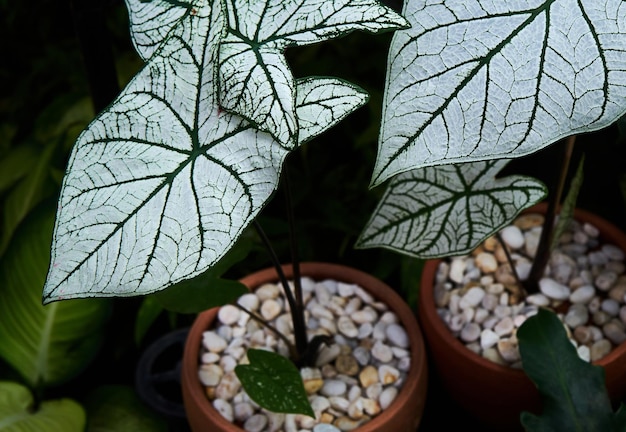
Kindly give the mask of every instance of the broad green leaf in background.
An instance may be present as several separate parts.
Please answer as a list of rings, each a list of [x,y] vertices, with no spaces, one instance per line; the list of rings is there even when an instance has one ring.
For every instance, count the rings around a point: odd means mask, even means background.
[[[513,176],[497,179],[496,176],[509,161],[498,160],[457,165],[444,165],[413,170],[396,176],[391,181],[383,197],[357,242],[358,248],[383,247],[416,257],[427,259],[451,255],[461,255],[470,252],[484,240],[512,221],[522,210],[536,203],[546,195],[546,188],[542,183],[529,177]]]
[[[64,382],[78,375],[96,354],[102,340],[105,322],[110,312],[109,301],[100,299],[78,300],[45,306],[41,305],[41,291],[49,264],[49,250],[54,220],[54,206],[35,209],[16,233],[7,253],[0,262],[0,332],[2,339],[0,346],[0,356],[22,375],[28,385],[34,387],[40,385],[48,386]]]
[[[83,432],[85,425],[85,412],[79,404],[70,399],[61,399],[42,402],[37,410],[33,411],[34,401],[29,389],[17,383],[6,381],[0,381],[0,432],[31,432],[35,431],[58,432]]]
[[[254,123],[260,130],[267,131],[284,147],[293,148],[298,142],[298,122],[296,112],[295,82],[284,54],[286,47],[306,45],[341,36],[355,30],[374,32],[397,29],[406,26],[406,21],[391,9],[380,4],[375,0],[310,0],[305,2],[301,0],[226,0],[226,8],[228,15],[228,32],[220,43],[219,66],[220,105],[230,111],[240,115]]]
[[[527,412],[522,413],[521,420],[526,430],[551,432],[564,431],[593,431],[620,432],[626,430],[626,420],[624,406],[614,415],[606,388],[603,368],[580,359],[574,347],[568,338],[563,324],[554,312],[540,308],[537,314],[529,318],[523,323],[518,332],[519,345],[524,371],[535,384],[541,394],[543,403],[542,415],[538,416]]]
[[[56,147],[55,143],[51,143],[44,147],[40,154],[26,164],[28,171],[9,192],[6,197],[3,204],[3,229],[0,241],[0,255],[4,252],[10,241],[16,228],[33,208],[53,192],[57,188],[49,188],[49,183],[50,163]]]
[[[250,364],[236,366],[235,371],[246,392],[256,403],[273,412],[288,413],[299,413],[314,417],[314,413],[308,400],[300,372],[290,360],[276,353],[257,349],[248,349],[247,354]]]
[[[111,385],[98,388],[91,392],[85,402],[85,408],[87,412],[87,425],[86,432],[165,432],[169,431],[167,421],[157,416],[154,412],[144,405],[136,393],[131,387],[115,385]]]
[[[281,166],[288,152],[268,135],[255,129],[243,119],[223,111],[218,107],[214,81],[218,42],[225,23],[220,9],[204,5],[196,8],[174,27],[147,64],[110,107],[99,116],[80,137],[72,153],[59,204],[50,269],[44,291],[44,301],[92,296],[126,296],[152,293],[203,273],[226,253],[277,188]],[[317,135],[363,104],[367,98],[362,91],[338,80],[321,78],[298,81],[303,93],[296,102],[306,108],[297,112],[309,126],[308,134]],[[316,93],[321,95],[317,101],[304,98]],[[324,99],[329,93],[343,96],[329,100]],[[334,115],[330,124],[319,122],[328,120],[328,112]]]
[[[428,1],[414,0],[404,2],[404,15],[413,27],[395,33],[390,50],[380,141],[381,145],[372,181],[376,185],[398,173],[423,166],[522,156],[536,151],[565,136],[603,128],[624,114],[626,107],[626,9],[622,0],[531,0],[507,1],[477,0],[469,3],[465,0]]]

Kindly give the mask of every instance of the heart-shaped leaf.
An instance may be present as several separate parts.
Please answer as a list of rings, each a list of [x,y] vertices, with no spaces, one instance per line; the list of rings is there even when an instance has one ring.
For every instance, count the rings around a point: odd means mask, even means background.
[[[288,151],[266,134],[255,129],[241,117],[223,111],[218,107],[214,82],[218,45],[224,25],[221,8],[197,7],[170,31],[166,39],[147,64],[109,108],[98,117],[80,137],[73,151],[61,195],[48,278],[44,290],[44,301],[90,296],[125,296],[152,293],[203,273],[226,253],[277,188],[281,166]],[[296,102],[304,107],[298,113],[308,125],[308,137],[321,133],[366,101],[363,92],[338,80],[310,78],[296,82],[302,89]],[[342,94],[341,98],[326,100],[327,94]],[[320,99],[306,99],[317,93]]]
[[[309,403],[302,379],[298,370],[290,360],[276,353],[257,349],[248,349],[247,354],[250,364],[236,366],[235,371],[247,394],[258,404],[271,412],[290,413],[298,413],[316,417]]]
[[[623,60],[626,55],[626,10],[621,0],[539,0],[509,1],[475,0],[469,5],[466,0],[431,1],[416,0],[404,2],[404,14],[413,27],[394,33],[390,51],[381,135],[381,148],[371,183],[378,184],[398,173],[423,166],[522,156],[536,151],[565,136],[603,128],[619,118],[626,110],[626,66]]]
[[[2,338],[0,345],[0,356],[19,372],[30,386],[59,384],[78,375],[95,356],[103,338],[104,326],[110,312],[110,302],[102,299],[78,300],[41,306],[41,288],[44,282],[50,257],[49,248],[54,221],[54,206],[36,209],[18,230],[6,254],[0,263],[0,334]]]
[[[393,178],[378,206],[357,242],[357,248],[384,247],[416,257],[425,259],[469,253],[483,241],[509,223],[524,209],[536,203],[546,195],[546,187],[540,182],[529,177],[513,176],[495,179],[508,160],[491,161],[421,168],[400,174]]]
[[[85,412],[79,404],[70,399],[64,399],[45,401],[41,403],[37,410],[33,411],[34,400],[29,390],[25,387],[14,382],[0,381],[0,431],[19,432],[44,431],[49,432],[83,432],[85,425]]]
[[[219,58],[220,103],[223,107],[248,119],[259,129],[270,133],[276,140],[287,148],[293,148],[298,142],[298,120],[295,109],[296,93],[295,83],[284,54],[286,47],[310,44],[337,37],[356,30],[375,32],[400,28],[407,25],[406,20],[390,9],[381,5],[375,0],[345,0],[339,1],[317,0],[261,0],[257,1],[241,0],[225,0],[228,13],[228,33],[221,42]]]

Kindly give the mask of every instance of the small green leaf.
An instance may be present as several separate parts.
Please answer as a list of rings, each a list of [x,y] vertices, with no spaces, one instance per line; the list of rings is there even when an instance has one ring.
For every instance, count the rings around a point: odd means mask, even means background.
[[[49,260],[49,248],[54,220],[54,207],[39,207],[31,214],[17,232],[7,252],[0,262],[0,332],[2,339],[0,346],[0,355],[21,374],[29,385],[34,386],[39,384],[52,385],[66,381],[80,373],[96,354],[103,337],[105,323],[110,311],[110,301],[98,299],[62,302],[45,306],[41,305],[41,288],[44,282]]]
[[[131,387],[112,385],[100,387],[91,392],[85,402],[88,418],[86,432],[168,432],[167,422],[158,416],[144,405]]]
[[[356,246],[360,248],[383,247],[420,258],[432,258],[469,253],[487,238],[509,223],[524,209],[541,200],[546,194],[546,188],[542,183],[529,177],[513,176],[496,179],[497,175],[509,161],[497,160],[455,165],[447,165],[417,169],[398,175],[391,180],[387,189],[377,208],[359,238]]]
[[[43,401],[37,409],[33,411],[34,401],[30,391],[25,387],[14,382],[0,381],[0,432],[32,432],[36,431],[55,432],[83,432],[85,425],[85,412],[79,404],[70,399],[63,399]]]
[[[250,364],[236,366],[235,371],[246,392],[256,403],[272,412],[304,414],[315,418],[315,416],[307,397],[300,373],[292,362],[279,354],[263,350],[249,349],[247,353]]]
[[[553,312],[540,308],[537,314],[527,319],[517,332],[524,371],[537,386],[542,396],[543,412],[541,416],[536,416],[527,412],[522,413],[521,420],[527,430],[538,431],[623,431],[626,426],[622,416],[614,415],[605,385],[603,367],[593,365],[579,358],[575,349],[565,332],[564,325]]]

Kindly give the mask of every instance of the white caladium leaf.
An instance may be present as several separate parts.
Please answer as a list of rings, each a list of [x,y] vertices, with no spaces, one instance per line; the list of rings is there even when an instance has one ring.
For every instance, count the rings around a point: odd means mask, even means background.
[[[131,37],[136,50],[142,58],[147,61],[160,46],[174,27],[185,19],[190,14],[195,15],[198,10],[195,5],[195,3],[201,4],[202,2],[198,0],[126,0],[126,4],[129,14]],[[220,6],[219,1],[217,0],[217,5]]]
[[[428,1],[413,0],[404,2],[404,14],[413,27],[395,33],[390,50],[380,147],[372,182],[378,184],[398,173],[423,166],[522,156],[536,151],[565,136],[603,128],[624,114],[626,103],[626,9],[622,0],[523,0],[516,1],[468,0]]]
[[[298,121],[295,111],[295,90],[294,79],[284,56],[284,49],[290,46],[300,46],[334,38],[355,30],[375,32],[400,28],[407,25],[406,20],[389,8],[381,5],[375,0],[260,0],[256,1],[242,0],[226,0],[226,8],[228,15],[228,33],[221,42],[219,58],[220,105],[226,109],[242,116],[255,124],[257,128],[268,132],[287,148],[292,148],[297,144]]]
[[[465,254],[477,247],[480,243],[509,223],[524,209],[540,201],[547,193],[545,186],[537,180],[528,177],[514,176],[496,179],[497,175],[506,164],[507,159],[421,168],[405,172],[394,177],[374,213],[357,242],[357,248],[384,247],[416,257],[426,259]]]
[[[288,152],[268,134],[255,129],[248,121],[219,109],[214,83],[218,43],[225,21],[220,10],[207,7],[188,16],[176,26],[161,47],[111,106],[97,118],[79,138],[73,151],[60,198],[52,250],[51,264],[44,292],[44,301],[93,296],[125,296],[151,293],[204,272],[225,254],[277,188],[282,163]],[[335,79],[309,79],[299,81],[299,111],[308,137],[319,134],[365,102],[364,92]]]

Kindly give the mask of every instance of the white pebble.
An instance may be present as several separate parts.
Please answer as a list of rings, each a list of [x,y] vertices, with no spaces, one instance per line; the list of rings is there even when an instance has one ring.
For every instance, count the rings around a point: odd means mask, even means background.
[[[498,342],[499,338],[498,334],[492,330],[488,329],[484,329],[481,333],[480,340],[480,344],[483,350],[493,347]]]
[[[217,398],[217,399],[213,400],[212,406],[218,411],[223,418],[232,423],[234,419],[233,409],[231,404],[227,400]]]
[[[588,303],[592,299],[595,294],[595,288],[590,285],[583,285],[578,288],[571,293],[569,299],[571,303]]]
[[[204,331],[203,334],[203,344],[206,349],[211,352],[218,353],[223,351],[227,346],[227,341],[220,336],[214,331]]]
[[[387,363],[391,361],[393,357],[393,353],[390,347],[384,344],[380,341],[377,341],[372,348],[371,352],[373,357],[382,362]]]
[[[225,305],[219,308],[218,317],[221,322],[226,325],[231,325],[235,323],[239,320],[240,314],[240,310],[236,307],[232,305]]]
[[[460,301],[459,308],[464,309],[470,307],[475,307],[479,305],[485,295],[485,291],[480,287],[472,287],[462,296]]]
[[[559,283],[552,279],[548,278],[542,278],[539,282],[539,286],[542,293],[548,297],[555,300],[565,300],[569,298],[570,292],[569,287]]]
[[[252,416],[247,420],[246,420],[243,426],[244,430],[251,432],[261,432],[267,426],[268,420],[266,416],[262,414],[256,414]]]
[[[518,227],[514,225],[510,225],[501,230],[502,240],[512,249],[517,249],[521,248],[524,244],[524,236],[521,231]]]
[[[243,307],[250,311],[255,311],[259,308],[260,304],[259,298],[253,293],[248,293],[250,294],[245,294],[240,297],[237,302],[239,304]]]
[[[390,324],[386,326],[385,333],[389,342],[399,347],[404,348],[409,348],[409,338],[404,327],[398,324]]]
[[[320,394],[327,396],[340,396],[346,394],[347,388],[346,383],[340,380],[335,379],[325,380],[324,384],[320,390]]]
[[[382,391],[378,400],[380,405],[383,410],[387,408],[392,404],[396,397],[398,393],[397,387],[389,386]]]
[[[337,322],[337,327],[340,333],[344,335],[349,338],[354,338],[358,336],[358,329],[350,318],[346,316],[340,316]]]

